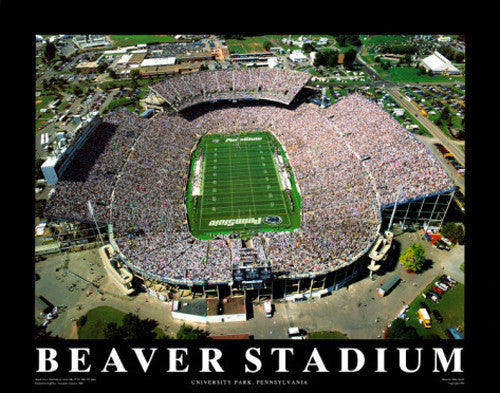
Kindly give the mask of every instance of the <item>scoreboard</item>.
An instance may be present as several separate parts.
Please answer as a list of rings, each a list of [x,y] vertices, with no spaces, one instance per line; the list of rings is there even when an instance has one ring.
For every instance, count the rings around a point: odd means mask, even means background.
[[[241,261],[233,262],[233,281],[236,286],[251,289],[259,288],[270,284],[272,276],[272,270],[270,261],[267,260],[263,260],[258,263],[254,261],[249,262]]]

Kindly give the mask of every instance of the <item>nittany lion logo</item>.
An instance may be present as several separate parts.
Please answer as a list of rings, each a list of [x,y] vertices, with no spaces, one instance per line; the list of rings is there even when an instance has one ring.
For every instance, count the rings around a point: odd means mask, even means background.
[[[264,223],[271,225],[277,225],[281,223],[282,222],[282,218],[279,216],[268,216],[263,219]]]

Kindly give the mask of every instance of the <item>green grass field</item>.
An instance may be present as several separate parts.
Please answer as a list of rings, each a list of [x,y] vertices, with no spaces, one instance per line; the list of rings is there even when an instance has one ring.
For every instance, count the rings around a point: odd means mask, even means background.
[[[174,37],[170,35],[110,35],[113,42],[117,47],[126,46],[131,46],[139,44],[146,44],[154,42],[171,42],[176,41]]]
[[[248,53],[265,52],[264,43],[268,40],[264,37],[256,36],[258,37],[244,37],[244,39],[230,39],[226,40],[226,43],[231,54],[232,53],[240,54],[244,53]]]
[[[113,322],[120,326],[125,315],[124,313],[115,309],[108,307],[98,307],[91,310],[86,314],[88,319],[84,326],[79,330],[78,335],[79,339],[104,339],[104,330],[108,323]]]
[[[191,230],[194,236],[210,236],[216,233],[221,233],[294,229],[299,226],[300,212],[298,197],[295,190],[289,193],[283,187],[274,155],[282,153],[277,141],[270,133],[255,132],[235,135],[219,134],[205,136],[201,141],[194,158],[201,167],[201,180],[200,195],[188,199],[188,212]],[[278,217],[274,223],[266,223],[266,217]]]
[[[464,323],[465,293],[465,288],[463,284],[458,283],[455,287],[447,291],[442,297],[437,304],[420,296],[419,296],[411,303],[409,308],[406,313],[411,319],[407,322],[407,326],[414,326],[418,334],[422,336],[431,335],[436,335],[446,340],[445,330],[449,327],[461,327],[463,333]],[[417,314],[418,309],[421,308],[420,302],[426,303],[431,310],[437,309],[443,317],[443,322],[439,323],[431,314],[432,327],[428,329],[424,328],[419,322]],[[439,277],[438,275],[426,288],[423,292],[426,292],[433,287],[435,281],[438,281]]]
[[[115,323],[120,327],[126,314],[123,312],[107,306],[100,306],[88,311],[87,316],[87,322],[78,330],[78,339],[105,339],[104,330],[109,323]],[[166,337],[163,332],[158,326],[153,330],[156,334],[156,338],[161,339]]]

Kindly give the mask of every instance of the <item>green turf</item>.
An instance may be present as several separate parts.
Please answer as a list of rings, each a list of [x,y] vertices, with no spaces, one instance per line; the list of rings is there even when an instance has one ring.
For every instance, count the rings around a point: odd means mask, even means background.
[[[194,236],[208,238],[218,233],[239,233],[275,230],[292,230],[300,226],[300,199],[292,180],[292,192],[283,189],[274,154],[279,154],[288,163],[278,142],[270,133],[262,132],[206,135],[201,141],[194,155],[194,163],[201,159],[201,196],[192,196],[193,169],[188,191],[187,206],[191,231]],[[265,217],[278,216],[282,221],[278,224],[265,223]]]
[[[113,42],[117,47],[126,46],[131,46],[139,44],[145,44],[159,42],[172,42],[176,41],[174,37],[170,35],[110,35]]]
[[[86,314],[88,319],[84,326],[81,327],[78,332],[79,339],[105,339],[104,330],[108,324],[113,322],[121,326],[125,313],[110,307],[102,306],[103,307],[98,307],[91,310]]]
[[[429,300],[425,299],[420,295],[411,303],[409,308],[405,314],[411,318],[406,325],[415,327],[420,336],[436,335],[443,339],[447,338],[445,332],[446,328],[451,327],[461,327],[463,333],[464,328],[465,286],[458,282],[455,287],[445,292],[437,304]],[[419,322],[417,311],[421,307],[420,302],[426,303],[431,310],[437,309],[443,317],[443,322],[439,323],[431,314],[432,327],[428,329],[424,328]],[[431,289],[435,282],[439,280],[439,275],[425,288],[424,293]]]

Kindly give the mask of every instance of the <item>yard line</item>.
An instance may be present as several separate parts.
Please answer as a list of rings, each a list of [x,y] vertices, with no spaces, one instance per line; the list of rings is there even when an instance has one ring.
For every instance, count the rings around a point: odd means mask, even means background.
[[[245,153],[248,166],[248,175],[247,177],[252,191],[250,193],[252,198],[253,204],[254,213],[256,216],[256,207],[255,202],[253,189],[251,175],[250,165],[248,153],[248,150],[246,150]],[[250,213],[249,214],[250,216]]]

